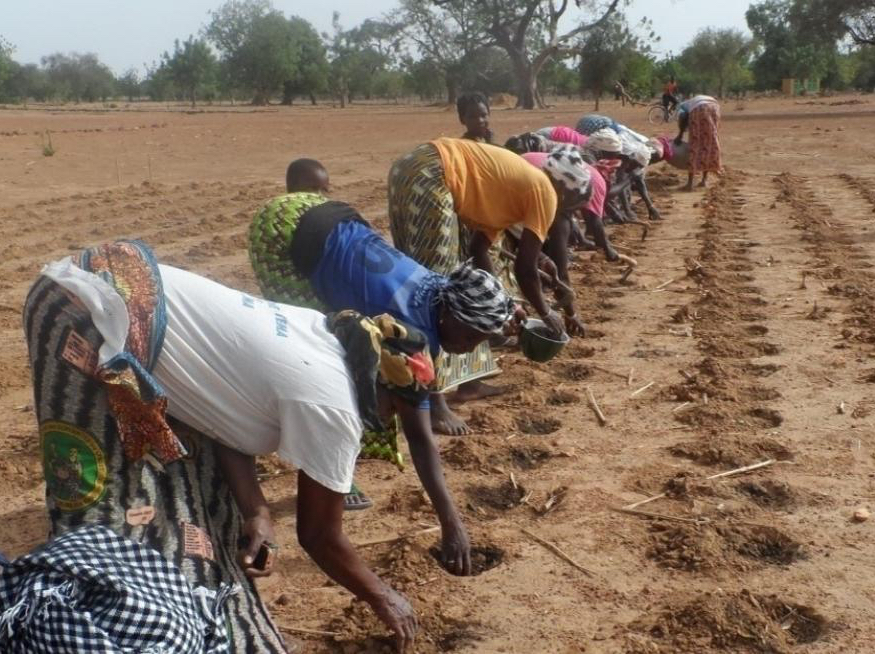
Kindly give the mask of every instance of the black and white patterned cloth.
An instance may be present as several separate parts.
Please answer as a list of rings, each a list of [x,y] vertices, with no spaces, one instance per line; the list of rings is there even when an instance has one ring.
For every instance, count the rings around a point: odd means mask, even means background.
[[[514,303],[497,278],[488,272],[478,268],[470,260],[461,264],[450,273],[440,288],[437,297],[459,321],[484,333],[491,334],[500,332],[513,313]]]
[[[220,654],[230,651],[223,604],[235,588],[227,584],[214,591],[203,588],[192,588],[179,569],[154,550],[119,535],[103,526],[91,525],[72,531],[9,563],[0,564],[0,651],[12,654],[57,654],[63,652],[86,652],[90,654],[118,654],[132,652],[143,654]]]
[[[583,196],[589,191],[591,176],[591,168],[584,160],[579,150],[573,146],[564,146],[554,150],[548,155],[544,170],[554,181],[570,191],[574,191]]]

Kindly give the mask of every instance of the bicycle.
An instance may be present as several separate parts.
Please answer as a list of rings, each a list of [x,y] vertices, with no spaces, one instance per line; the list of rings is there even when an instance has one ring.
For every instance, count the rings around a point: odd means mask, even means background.
[[[647,117],[650,124],[655,125],[667,123],[673,120],[677,112],[677,107],[666,108],[661,101],[653,103],[649,107]]]

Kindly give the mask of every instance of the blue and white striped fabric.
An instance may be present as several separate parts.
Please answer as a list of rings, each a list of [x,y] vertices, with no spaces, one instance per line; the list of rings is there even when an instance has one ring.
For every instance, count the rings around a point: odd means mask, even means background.
[[[0,651],[16,654],[56,654],[62,652],[87,652],[91,654],[118,654],[130,652],[145,654],[221,654],[230,651],[223,604],[235,588],[225,584],[216,591],[191,587],[178,568],[152,549],[120,536],[103,526],[93,524],[68,533],[10,563],[0,564]]]

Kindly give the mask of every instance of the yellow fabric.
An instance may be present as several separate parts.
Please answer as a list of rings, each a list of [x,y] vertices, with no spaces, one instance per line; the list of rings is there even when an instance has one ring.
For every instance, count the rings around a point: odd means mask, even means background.
[[[492,242],[507,228],[518,223],[535,233],[541,241],[545,240],[557,210],[557,196],[547,176],[515,153],[500,147],[468,140],[449,138],[439,138],[431,142],[440,154],[446,184],[453,196],[456,214],[471,229],[483,232]]]

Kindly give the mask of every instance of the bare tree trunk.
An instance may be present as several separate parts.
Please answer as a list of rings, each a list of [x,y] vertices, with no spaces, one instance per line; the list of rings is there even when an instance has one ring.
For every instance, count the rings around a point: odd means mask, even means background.
[[[448,105],[455,105],[458,97],[458,84],[456,78],[449,76],[445,76],[445,83],[447,94],[447,101]]]
[[[527,58],[525,53],[518,50],[505,48],[510,56],[517,84],[517,107],[529,110],[533,109],[537,106],[537,78],[530,63]]]
[[[315,106],[317,105],[317,101],[316,97],[312,91],[309,94],[309,98],[311,102],[311,105]]]

